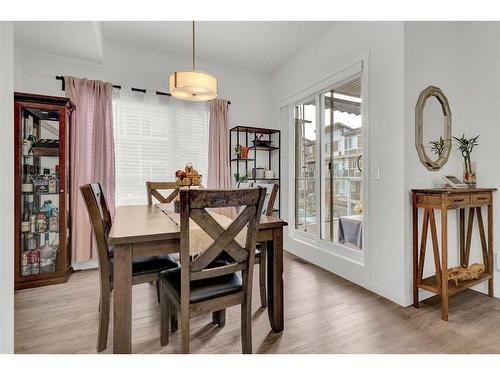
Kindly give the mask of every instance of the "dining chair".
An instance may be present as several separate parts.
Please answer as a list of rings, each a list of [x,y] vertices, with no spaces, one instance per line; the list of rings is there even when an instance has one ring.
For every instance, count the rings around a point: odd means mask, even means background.
[[[256,250],[256,258],[255,263],[259,264],[259,282],[261,305],[263,308],[267,307],[266,273],[267,249],[267,242],[257,243]],[[279,184],[255,184],[250,181],[248,182],[240,182],[237,187],[239,188],[258,186],[262,187],[266,189],[266,194],[262,214],[269,216],[272,216],[275,202],[279,188]],[[215,315],[213,320],[220,325],[224,326],[224,312],[222,311]]]
[[[197,315],[224,310],[230,306],[241,305],[241,336],[243,353],[252,353],[251,308],[253,269],[258,225],[266,190],[259,188],[228,190],[200,190],[180,189],[180,253],[181,263],[180,267],[160,272],[161,289],[160,340],[162,346],[168,345],[172,310],[180,311],[181,341],[181,353],[189,353],[190,341],[190,318]],[[206,250],[197,256],[190,258],[190,225],[191,220],[215,241]],[[223,228],[206,209],[223,207],[236,207],[241,209],[239,214],[227,228]],[[246,227],[246,238],[244,247],[236,241],[236,235]],[[221,261],[216,259],[222,252],[226,252],[231,258]]]
[[[160,203],[171,203],[175,198],[178,194],[179,190],[176,182],[160,182],[146,181],[146,189],[147,195],[148,205],[153,205],[153,196]],[[161,194],[160,190],[174,190],[166,197]]]
[[[113,288],[113,248],[108,245],[108,238],[112,223],[110,214],[103,190],[99,182],[80,186],[80,190],[86,206],[97,245],[100,281],[99,323],[97,345],[97,351],[101,352],[106,349],[107,345],[108,331],[110,315],[110,299]],[[160,256],[151,256],[134,258],[132,265],[132,284],[134,285],[142,283],[158,281],[158,276],[159,272],[168,269],[177,267],[178,263],[169,255],[164,255]]]
[[[260,292],[261,306],[265,308],[267,305],[266,273],[267,251],[267,242],[262,242],[257,244],[256,249],[256,261],[259,265],[259,282]],[[263,215],[272,216],[277,195],[279,188],[279,184],[257,184],[254,186],[258,186],[266,189],[266,194],[263,206],[262,213]]]

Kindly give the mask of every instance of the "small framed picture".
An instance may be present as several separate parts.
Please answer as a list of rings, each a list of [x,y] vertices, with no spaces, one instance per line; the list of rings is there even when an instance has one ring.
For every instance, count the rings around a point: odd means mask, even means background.
[[[463,182],[463,181],[452,175],[451,175],[442,176],[442,177],[446,185],[453,188],[468,188],[468,185]]]

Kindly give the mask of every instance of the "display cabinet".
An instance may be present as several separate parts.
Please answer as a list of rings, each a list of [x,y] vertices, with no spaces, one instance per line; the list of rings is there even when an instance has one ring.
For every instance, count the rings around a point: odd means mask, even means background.
[[[71,271],[70,194],[69,180],[70,176],[70,151],[69,153],[71,115],[76,106],[67,98],[20,93],[14,93],[14,102],[15,202],[15,289],[21,289],[66,282]]]

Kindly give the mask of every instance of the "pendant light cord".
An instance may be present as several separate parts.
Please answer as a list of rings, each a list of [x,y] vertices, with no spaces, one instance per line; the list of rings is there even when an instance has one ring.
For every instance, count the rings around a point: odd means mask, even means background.
[[[195,70],[195,21],[192,21],[192,50],[193,60],[192,64],[193,66],[193,70]]]

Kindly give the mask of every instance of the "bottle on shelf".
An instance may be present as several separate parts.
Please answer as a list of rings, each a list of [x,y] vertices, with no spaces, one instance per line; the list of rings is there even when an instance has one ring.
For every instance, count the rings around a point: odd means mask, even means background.
[[[25,240],[24,249],[21,255],[21,276],[28,276],[32,274],[32,265],[31,267],[33,257],[32,254],[37,248],[37,242],[36,238],[33,234],[29,233],[25,236]],[[36,268],[35,271],[36,273]]]
[[[36,275],[40,273],[40,249],[38,246],[33,250],[31,251],[30,258],[31,275]]]
[[[48,178],[48,191],[50,194],[54,194],[57,193],[58,186],[58,182],[55,173],[51,173]]]
[[[28,115],[28,138],[27,138],[29,150],[28,153],[28,155],[33,155],[33,152],[32,148],[34,144],[37,140],[35,134],[34,135],[35,132],[33,124],[33,117]]]
[[[51,200],[45,200],[37,215],[36,223],[37,228],[37,232],[42,233],[47,232],[49,229],[49,221],[52,214],[55,209],[55,207]]]
[[[45,233],[45,241],[44,245],[40,249],[40,272],[44,273],[47,272],[55,272],[54,252],[54,248],[50,245],[49,240],[49,233]]]
[[[47,194],[48,192],[48,176],[45,172],[51,170],[45,169],[44,168],[44,174],[40,175],[41,174],[35,174],[33,180],[33,189],[34,193],[39,194]]]
[[[52,232],[58,232],[59,228],[59,212],[58,208],[55,208],[52,212],[50,217],[49,220],[49,231]]]
[[[24,250],[21,254],[21,258],[20,265],[21,269],[20,272],[21,276],[27,276],[31,275],[31,267],[30,265],[31,251],[27,250]]]
[[[21,191],[26,193],[30,193],[33,192],[32,175],[31,176],[32,169],[28,164],[24,164],[23,167],[24,171],[23,172],[23,178],[21,186]]]
[[[28,156],[29,152],[29,143],[27,139],[23,139],[22,144],[22,155],[24,156]]]
[[[40,207],[40,212],[44,212],[49,219],[50,215],[51,217],[53,212],[56,208],[52,201],[53,200],[45,200],[41,208]]]
[[[29,134],[28,123],[27,115],[25,113],[22,118],[23,122],[23,130],[22,137],[23,139],[21,145],[21,153],[23,156],[27,156],[29,154],[30,146],[28,139]]]
[[[31,195],[25,195],[23,204],[24,204],[23,216],[21,224],[21,232],[29,232],[30,230],[30,220],[31,212],[33,204],[33,196]]]

